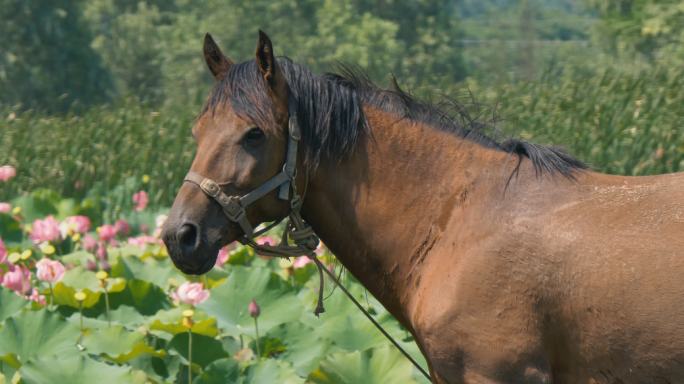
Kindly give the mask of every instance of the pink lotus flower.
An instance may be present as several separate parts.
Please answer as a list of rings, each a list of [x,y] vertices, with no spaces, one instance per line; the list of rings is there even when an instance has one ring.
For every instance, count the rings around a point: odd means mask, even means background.
[[[40,304],[44,306],[46,304],[45,297],[44,295],[39,295],[39,293],[34,287],[31,292],[31,295],[27,298],[29,299],[39,303]],[[18,292],[15,293],[19,294]]]
[[[269,236],[265,236],[258,238],[256,242],[260,245],[265,245],[275,246],[276,244],[276,240],[273,238]]]
[[[95,253],[97,251],[98,247],[97,241],[88,233],[87,232],[84,236],[84,242],[83,240],[84,249],[87,251],[91,253]]]
[[[36,243],[41,243],[45,241],[49,241],[56,242],[61,240],[60,224],[56,221],[52,215],[51,215],[42,220],[38,219],[34,221],[33,226],[33,230],[29,235],[32,240]]]
[[[0,168],[0,181],[5,182],[16,175],[16,169],[10,166],[6,165],[1,167]]]
[[[162,228],[164,224],[168,217],[167,215],[158,215],[155,219],[155,223],[157,227],[158,228]]]
[[[101,260],[106,260],[108,256],[108,254],[106,248],[106,244],[102,241],[98,243],[98,248],[95,256]]]
[[[210,295],[210,291],[202,289],[202,283],[192,283],[189,281],[184,282],[186,283],[181,284],[177,290],[169,296],[174,300],[174,303],[182,302],[189,305],[194,306],[203,302],[207,300]]]
[[[4,241],[3,243],[1,236],[0,239],[0,263],[1,263],[5,260],[8,253],[5,246]]]
[[[9,213],[11,209],[11,205],[5,202],[1,202],[3,203],[0,203],[0,213],[5,214]]]
[[[80,216],[71,216],[66,218],[66,222],[69,224],[69,228],[73,230],[74,232],[79,233],[85,233],[90,229],[91,223],[88,217],[78,215]]]
[[[130,233],[130,227],[128,222],[124,220],[120,219],[115,221],[114,226],[114,231],[116,236],[124,235]]]
[[[102,270],[103,270],[109,273],[111,270],[111,266],[106,259],[101,261]]]
[[[251,317],[256,318],[260,315],[260,308],[256,302],[255,301],[253,299],[249,306],[248,310]]]
[[[306,256],[301,256],[300,258],[299,256],[293,264],[293,268],[296,269],[304,267],[306,264],[313,263],[313,260]]]
[[[127,241],[129,244],[139,246],[139,247],[144,249],[146,244],[163,244],[163,241],[161,239],[151,236],[140,236],[136,238],[128,238]]]
[[[224,265],[229,259],[229,255],[228,251],[224,248],[223,248],[219,250],[215,266],[219,266],[220,267]]]
[[[111,225],[106,224],[101,227],[100,226],[99,236],[100,240],[104,242],[108,242],[112,240],[114,237],[116,233],[114,227]]]
[[[156,238],[160,238],[161,232],[162,232],[162,228],[156,228],[153,232],[152,236]]]
[[[30,282],[31,272],[27,269],[22,268],[21,266],[13,265],[11,269],[4,276],[1,285],[7,288],[11,289],[15,291],[21,295],[25,295],[31,291],[31,287]]]
[[[142,223],[140,226],[140,231],[145,234],[147,234],[149,230],[148,226],[146,224]]]
[[[137,204],[134,208],[135,212],[140,212],[145,209],[148,203],[148,196],[146,192],[141,190],[140,192],[134,194],[132,200],[133,202]]]
[[[37,278],[42,281],[50,282],[52,283],[60,281],[63,277],[66,271],[65,267],[58,261],[47,258],[44,258],[39,261],[35,265],[37,269],[36,272]]]

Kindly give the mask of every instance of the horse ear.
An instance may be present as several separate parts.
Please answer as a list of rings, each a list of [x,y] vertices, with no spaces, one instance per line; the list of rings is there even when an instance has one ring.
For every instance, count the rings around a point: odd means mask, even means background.
[[[256,48],[256,61],[264,78],[273,91],[277,93],[285,89],[285,79],[274,57],[272,44],[270,39],[263,31],[259,30],[259,37]]]
[[[222,52],[209,33],[207,33],[204,40],[203,49],[205,60],[209,69],[215,78],[216,79],[223,77],[234,63],[233,61],[224,54]]]

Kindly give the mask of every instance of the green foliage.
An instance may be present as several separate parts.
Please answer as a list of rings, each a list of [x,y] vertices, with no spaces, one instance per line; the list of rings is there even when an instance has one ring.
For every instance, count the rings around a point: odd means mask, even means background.
[[[365,382],[383,384],[409,384],[418,383],[412,375],[412,365],[400,352],[390,346],[386,346],[381,348],[369,349],[362,352],[344,353],[339,353],[328,356],[322,361],[320,367],[308,376],[307,383],[316,384],[332,383],[337,384],[352,384]]]
[[[104,93],[109,89],[108,74],[100,68],[100,58],[90,47],[92,38],[82,17],[79,0],[69,0],[57,2],[45,0],[8,0],[0,3],[0,88],[0,104],[12,106],[19,104],[26,108],[48,108],[59,111],[68,108],[75,99],[88,106],[104,99]]]
[[[516,134],[526,139],[541,143],[567,146],[571,154],[592,165],[600,172],[632,176],[668,173],[684,170],[684,137],[682,133],[684,96],[680,91],[684,73],[679,69],[657,68],[635,74],[624,74],[613,71],[605,71],[601,77],[588,79],[569,76],[561,81],[551,76],[543,82],[521,82],[505,90],[501,87],[481,87],[471,83],[471,90],[484,101],[491,103],[498,102],[501,107],[499,111],[506,120],[504,124],[517,127]]]
[[[120,104],[93,108],[81,116],[51,117],[38,113],[25,112],[17,118],[9,120],[5,119],[9,113],[4,113],[0,123],[0,163],[17,167],[17,176],[11,182],[0,185],[0,200],[5,201],[20,195],[25,190],[34,190],[48,185],[62,196],[84,199],[75,214],[82,213],[94,204],[98,213],[108,212],[111,221],[118,205],[124,212],[132,212],[132,194],[142,189],[148,192],[151,210],[170,205],[171,196],[175,196],[195,152],[194,144],[189,134],[196,111],[186,109],[186,113],[161,114],[149,108],[146,104],[131,99]],[[151,179],[149,184],[142,184],[142,177],[147,173]]]
[[[44,310],[22,312],[5,320],[0,331],[0,360],[16,369],[19,368],[20,362],[25,362],[34,357],[46,357],[56,355],[74,356],[79,353],[75,345],[80,334],[79,329],[60,316]]]
[[[16,314],[22,310],[26,305],[29,302],[12,291],[3,287],[0,287],[0,322]]]
[[[262,308],[258,323],[263,333],[275,326],[298,319],[301,315],[302,309],[292,287],[279,276],[268,269],[253,267],[235,267],[227,278],[226,282],[213,289],[209,299],[196,307],[206,312],[210,316],[215,316],[221,329],[225,333],[232,335],[246,334],[254,337],[254,321],[250,316],[247,309],[252,300],[256,300]],[[237,311],[230,308],[241,308]]]
[[[258,364],[250,366],[246,371],[245,384],[269,383],[298,384],[304,384],[304,379],[298,376],[296,373],[288,363],[274,359],[267,359]]]
[[[221,342],[212,337],[202,335],[193,333],[192,340],[192,360],[193,364],[197,364],[203,368],[215,361],[222,358],[228,357],[228,353],[224,350]],[[184,359],[186,365],[189,354],[189,336],[188,331],[175,335],[169,343],[169,348],[173,350]]]
[[[239,376],[240,369],[239,371],[238,361],[232,358],[223,358],[215,361],[206,367],[202,375],[197,377],[193,382],[195,384],[217,384],[232,383],[241,384],[242,380]]]
[[[112,221],[118,203],[122,212],[130,212],[132,194],[141,188],[150,192],[150,211],[170,206],[194,155],[195,148],[189,133],[193,112],[186,110],[162,110],[158,114],[141,103],[131,100],[120,109],[95,108],[79,118],[47,118],[27,113],[19,119],[0,122],[0,163],[16,166],[19,174],[7,183],[0,183],[0,200],[9,200],[27,190],[49,185],[57,189],[61,196],[86,196],[86,191],[73,189],[76,180],[85,185],[94,185],[85,201],[99,201],[100,207],[98,221]],[[566,145],[572,154],[592,164],[601,172],[630,175],[640,175],[675,172],[681,169],[683,138],[678,129],[684,124],[681,89],[684,74],[681,70],[656,67],[634,73],[606,70],[599,77],[587,79],[582,72],[551,72],[542,80],[490,85],[482,84],[472,79],[466,84],[480,101],[493,104],[500,98],[498,113],[507,118],[502,127],[537,143]],[[34,209],[27,201],[36,201],[36,195],[20,197],[25,211],[32,217],[56,212],[58,208]],[[131,175],[138,182],[114,199],[105,187],[129,180]],[[456,93],[466,90],[465,85],[455,84],[443,89],[448,93]],[[16,241],[20,233],[16,229],[2,233]],[[0,214],[0,228],[14,223]],[[150,182],[144,185],[140,180],[143,174],[150,174]],[[655,158],[655,153],[662,148],[662,154]],[[128,213],[127,218],[137,215]]]
[[[130,368],[125,367],[113,366],[92,360],[85,357],[61,357],[56,356],[44,358],[34,358],[30,360],[22,366],[19,372],[23,383],[30,384],[63,383],[78,384],[90,384],[94,383],[105,384],[141,384],[145,383],[145,376],[133,375]]]
[[[87,332],[83,339],[82,345],[89,353],[99,355],[118,364],[122,364],[144,353],[147,353],[159,357],[165,355],[164,351],[158,353],[150,346],[145,343],[145,335],[137,331],[133,332],[128,330],[122,326],[114,326]]]
[[[629,1],[607,0],[583,0],[587,7],[598,13],[600,20],[594,32],[594,38],[603,48],[619,58],[626,59],[635,58],[644,58],[649,62],[655,61],[666,64],[671,67],[681,66],[684,56],[684,50],[681,43],[684,39],[684,7],[681,2],[673,0],[639,0]]]

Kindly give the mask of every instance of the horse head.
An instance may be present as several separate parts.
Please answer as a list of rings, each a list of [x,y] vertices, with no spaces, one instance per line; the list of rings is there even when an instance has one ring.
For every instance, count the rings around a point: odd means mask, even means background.
[[[288,146],[288,84],[274,56],[272,43],[266,34],[259,30],[255,59],[237,64],[224,54],[208,33],[205,37],[203,51],[207,65],[215,79],[214,89],[192,129],[192,135],[198,149],[190,170],[199,179],[192,183],[189,176],[179,191],[163,229],[162,236],[172,260],[181,271],[188,274],[203,274],[213,268],[219,249],[244,235],[247,231],[263,222],[279,220],[287,215],[291,208],[290,200],[275,188],[242,208],[236,197],[244,197],[284,171]],[[230,220],[229,206],[224,203],[239,207],[240,220]],[[211,196],[214,192],[229,200],[221,202]],[[208,187],[201,185],[204,178],[214,182]],[[244,84],[252,84],[247,90]]]

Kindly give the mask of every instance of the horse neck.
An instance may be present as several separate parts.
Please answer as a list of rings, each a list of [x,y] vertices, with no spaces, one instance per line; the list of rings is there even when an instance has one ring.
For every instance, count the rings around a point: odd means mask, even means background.
[[[373,136],[362,141],[346,160],[336,165],[321,166],[310,182],[302,213],[304,218],[343,265],[406,327],[410,330],[408,305],[413,284],[419,279],[425,256],[465,197],[485,183],[484,178],[501,177],[495,172],[485,172],[489,168],[501,170],[507,154],[485,149],[456,136],[419,123],[400,119],[387,112],[368,107],[365,110]]]

